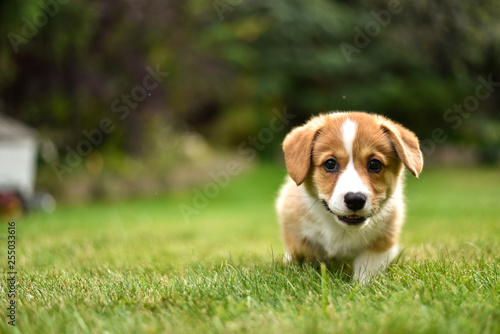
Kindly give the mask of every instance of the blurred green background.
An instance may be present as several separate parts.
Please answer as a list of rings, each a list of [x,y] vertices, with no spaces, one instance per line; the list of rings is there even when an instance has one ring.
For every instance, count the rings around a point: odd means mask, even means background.
[[[46,189],[60,201],[81,201],[132,196],[149,196],[175,189],[192,187],[215,178],[209,173],[227,169],[227,161],[237,161],[237,174],[263,159],[281,163],[281,142],[288,130],[317,113],[332,110],[364,110],[383,114],[404,124],[419,135],[428,164],[447,165],[499,164],[500,148],[500,2],[493,0],[472,2],[453,0],[439,1],[296,1],[216,0],[212,1],[108,0],[104,1],[60,0],[0,1],[0,35],[4,36],[0,51],[0,112],[36,128],[41,143],[36,187]]]

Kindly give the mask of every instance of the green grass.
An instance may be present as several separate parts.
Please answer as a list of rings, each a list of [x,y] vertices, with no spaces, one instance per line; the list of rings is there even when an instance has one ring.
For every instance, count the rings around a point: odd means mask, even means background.
[[[420,179],[408,178],[406,191],[408,207],[407,221],[401,237],[403,253],[387,272],[365,286],[349,281],[341,270],[320,271],[307,267],[283,266],[281,259],[284,250],[274,212],[274,199],[284,174],[283,168],[263,165],[232,180],[206,207],[188,221],[184,220],[178,208],[181,203],[191,205],[193,192],[121,202],[59,208],[53,215],[32,214],[17,221],[17,327],[11,328],[4,315],[0,324],[0,332],[43,333],[189,333],[212,332],[313,333],[317,332],[346,333],[500,333],[500,204],[500,171],[492,169],[425,170]],[[7,304],[5,284],[1,284],[3,310]],[[7,225],[1,233],[2,245],[6,245]],[[4,246],[3,264],[7,262]]]

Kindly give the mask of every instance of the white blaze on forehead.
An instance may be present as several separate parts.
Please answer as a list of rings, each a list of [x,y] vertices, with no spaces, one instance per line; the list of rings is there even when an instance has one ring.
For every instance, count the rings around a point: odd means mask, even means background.
[[[361,192],[368,198],[364,209],[369,210],[371,203],[370,192],[361,179],[354,166],[354,159],[353,144],[356,137],[357,129],[357,124],[348,118],[344,122],[341,129],[343,143],[349,156],[349,159],[339,178],[329,203],[331,207],[335,212],[342,213],[348,211],[344,202],[344,196],[349,192]]]
[[[357,124],[349,119],[348,117],[344,122],[341,128],[344,145],[349,155],[349,161],[353,160],[352,159],[353,154],[352,150],[357,128]]]

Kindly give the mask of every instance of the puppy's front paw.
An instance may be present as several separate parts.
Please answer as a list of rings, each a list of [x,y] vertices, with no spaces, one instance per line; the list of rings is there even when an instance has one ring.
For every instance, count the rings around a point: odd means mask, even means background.
[[[290,253],[286,252],[283,258],[283,262],[285,265],[292,264],[293,264],[293,259]]]
[[[354,279],[359,281],[361,284],[365,284],[371,279],[375,277],[380,271],[386,269],[392,261],[398,254],[398,247],[399,246],[395,245],[388,250],[384,252],[375,252],[367,250],[359,254],[355,259],[353,265]]]
[[[353,279],[358,282],[359,282],[359,284],[363,285],[367,283],[376,276],[377,276],[378,272],[379,271],[370,272],[366,270],[357,270],[359,271],[355,271],[354,274]]]

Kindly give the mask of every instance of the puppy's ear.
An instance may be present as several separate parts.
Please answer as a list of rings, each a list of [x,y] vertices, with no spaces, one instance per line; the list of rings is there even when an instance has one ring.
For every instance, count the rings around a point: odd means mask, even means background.
[[[419,147],[419,143],[418,139],[414,133],[400,125],[391,121],[385,120],[381,126],[383,130],[388,136],[392,142],[396,150],[399,157],[410,172],[416,177],[420,174],[423,168],[423,158],[422,153]]]
[[[317,124],[309,122],[310,123],[294,129],[284,138],[283,147],[287,170],[290,176],[298,186],[303,183],[310,169],[311,163],[311,156],[315,137],[321,127]]]

